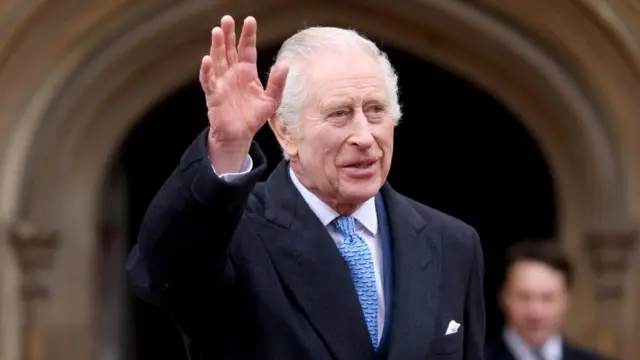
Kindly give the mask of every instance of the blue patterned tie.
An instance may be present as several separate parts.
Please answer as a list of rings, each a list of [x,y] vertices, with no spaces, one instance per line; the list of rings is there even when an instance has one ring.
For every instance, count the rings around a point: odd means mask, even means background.
[[[356,233],[355,226],[355,219],[352,217],[342,217],[336,218],[335,222],[336,226],[344,238],[343,243],[339,246],[339,250],[348,266],[354,286],[360,302],[374,349],[377,349],[377,325],[378,309],[375,273],[371,253],[365,241]]]

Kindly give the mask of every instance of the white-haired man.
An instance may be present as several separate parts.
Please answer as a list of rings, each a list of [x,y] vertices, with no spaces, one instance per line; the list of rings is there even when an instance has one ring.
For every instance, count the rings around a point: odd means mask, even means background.
[[[256,66],[256,19],[246,18],[237,47],[233,19],[226,15],[212,33],[211,52],[201,60],[200,81],[206,97],[210,126],[187,149],[179,165],[152,202],[143,221],[137,245],[132,249],[127,265],[130,281],[139,296],[166,309],[181,329],[190,359],[356,360],[375,359],[406,360],[482,360],[484,339],[483,260],[478,235],[470,226],[398,194],[386,182],[392,159],[394,128],[401,116],[395,71],[384,54],[372,42],[349,30],[319,27],[303,30],[284,42],[264,89],[259,81]],[[264,183],[258,183],[267,161],[253,138],[267,120],[282,147],[285,158]]]

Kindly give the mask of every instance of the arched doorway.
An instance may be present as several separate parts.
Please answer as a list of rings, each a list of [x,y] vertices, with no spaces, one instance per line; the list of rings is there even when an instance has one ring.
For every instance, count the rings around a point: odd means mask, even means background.
[[[240,17],[253,13],[260,21],[259,47],[268,46],[305,25],[334,23],[365,30],[389,43],[433,61],[490,92],[518,116],[538,141],[554,174],[559,237],[578,264],[573,316],[568,318],[567,335],[581,343],[597,345],[611,354],[618,340],[631,350],[639,344],[635,339],[640,320],[623,309],[634,307],[634,297],[621,295],[606,304],[594,300],[595,289],[606,288],[611,278],[615,289],[637,289],[637,282],[618,266],[611,274],[593,273],[585,246],[588,234],[605,234],[611,229],[636,231],[638,214],[638,114],[639,65],[636,45],[631,36],[634,12],[621,13],[617,3],[597,4],[586,1],[561,0],[482,2],[434,0],[404,1],[397,4],[381,0],[351,0],[330,5],[315,1],[268,0],[234,3],[206,0],[179,2],[109,2],[78,7],[76,2],[63,0],[16,3],[22,10],[9,27],[9,37],[0,42],[0,78],[7,95],[0,116],[0,164],[0,307],[6,311],[0,312],[0,357],[12,360],[18,359],[22,313],[13,311],[21,306],[17,285],[20,275],[6,238],[5,225],[23,221],[58,232],[63,244],[56,256],[56,265],[50,274],[52,294],[42,315],[48,357],[76,360],[93,358],[101,340],[96,322],[100,309],[96,292],[99,216],[101,189],[115,151],[142,114],[162,98],[195,75],[194,69],[208,45],[212,20],[227,12]],[[55,40],[42,47],[34,47],[52,27],[58,28]],[[592,254],[609,255],[606,246],[620,243],[606,239]],[[616,311],[625,311],[624,324],[608,321]],[[57,15],[68,14],[63,25]]]
[[[387,45],[384,49],[399,73],[402,102],[405,116],[396,133],[394,161],[389,181],[400,192],[414,199],[458,217],[476,227],[482,238],[486,264],[485,290],[487,302],[488,336],[492,337],[500,330],[502,323],[495,296],[502,269],[502,256],[508,244],[523,238],[551,236],[555,234],[555,206],[552,181],[548,167],[533,139],[519,121],[503,106],[489,95],[468,82],[405,51]],[[129,246],[133,245],[144,212],[155,193],[175,167],[183,151],[208,122],[199,84],[194,80],[170,95],[144,115],[139,124],[128,137],[117,160],[115,169],[124,170],[128,196],[127,213]],[[176,359],[184,357],[180,337],[168,316],[157,309],[131,297],[133,306],[130,345],[134,359],[154,359],[169,354]],[[280,150],[269,128],[265,126],[257,138],[268,158],[271,169],[281,160]],[[278,48],[272,47],[259,52],[260,74],[265,74]]]

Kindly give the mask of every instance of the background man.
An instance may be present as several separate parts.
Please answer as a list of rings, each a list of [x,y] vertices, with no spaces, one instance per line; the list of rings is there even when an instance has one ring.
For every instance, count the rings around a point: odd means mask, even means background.
[[[514,245],[508,253],[507,272],[500,296],[501,306],[506,317],[506,325],[501,340],[487,346],[486,360],[602,360],[600,356],[574,347],[567,343],[560,333],[568,307],[569,299],[569,289],[572,282],[572,266],[560,247],[556,243],[549,241],[526,241]]]
[[[396,73],[384,54],[373,43],[354,32],[336,28],[308,28],[284,42],[264,90],[256,71],[256,21],[251,16],[245,20],[237,48],[232,17],[226,15],[213,31],[210,54],[202,59],[200,79],[206,98],[210,127],[187,149],[180,164],[151,203],[127,265],[132,286],[141,297],[165,308],[180,327],[191,359],[328,359],[351,360],[382,358],[394,360],[453,359],[480,360],[483,356],[484,329],[483,270],[482,253],[477,233],[468,225],[396,193],[386,182],[392,159],[394,127],[401,117]],[[265,183],[257,183],[265,169],[265,157],[252,138],[267,120],[282,147],[285,159]]]

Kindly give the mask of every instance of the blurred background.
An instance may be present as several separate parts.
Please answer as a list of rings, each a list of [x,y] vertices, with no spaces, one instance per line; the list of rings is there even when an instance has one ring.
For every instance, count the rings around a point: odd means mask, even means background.
[[[4,0],[0,5],[0,360],[184,359],[181,337],[166,314],[134,298],[126,287],[123,265],[147,206],[195,136],[207,125],[206,109],[197,78],[201,56],[208,52],[211,30],[227,12],[239,20],[250,14],[258,19],[259,72],[265,76],[283,39],[308,25],[332,25],[357,29],[380,45],[398,71],[405,117],[396,131],[396,147],[389,181],[399,192],[459,218],[476,227],[482,239],[486,266],[487,339],[499,337],[505,322],[496,297],[505,271],[505,250],[517,240],[554,237],[567,252],[576,269],[576,281],[564,332],[573,342],[625,360],[640,359],[640,265],[638,252],[640,195],[640,9],[634,0],[591,1],[585,0],[394,0],[296,1],[290,0],[200,1],[46,0],[36,1]],[[267,127],[257,137],[273,169],[280,159],[278,145]]]

